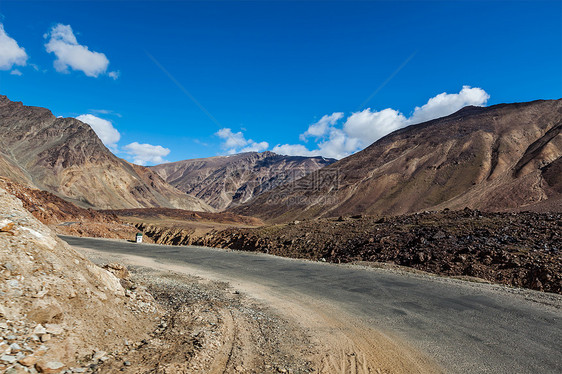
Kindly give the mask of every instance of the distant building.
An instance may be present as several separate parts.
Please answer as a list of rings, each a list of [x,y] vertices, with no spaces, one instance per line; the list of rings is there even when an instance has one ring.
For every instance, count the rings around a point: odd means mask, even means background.
[[[139,232],[139,233],[136,234],[136,243],[142,243],[143,234]]]

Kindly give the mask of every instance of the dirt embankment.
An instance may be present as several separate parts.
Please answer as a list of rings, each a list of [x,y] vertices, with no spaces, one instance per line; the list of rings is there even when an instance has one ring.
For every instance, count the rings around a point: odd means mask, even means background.
[[[164,244],[198,245],[268,253],[283,256],[339,263],[347,263],[363,261],[391,263],[441,275],[476,277],[492,282],[562,294],[562,213],[485,213],[475,210],[466,209],[461,211],[431,212],[380,219],[359,216],[305,221],[286,224],[244,229],[230,229],[210,232],[204,235],[194,235],[188,230],[175,230],[140,224],[136,226],[156,242]]]
[[[23,207],[21,202],[0,188],[0,281],[0,372],[21,373],[29,372],[58,373],[68,369],[72,372],[85,372],[90,362],[103,358],[107,352],[125,349],[126,341],[144,340],[152,328],[153,320],[159,313],[150,296],[133,298],[127,297],[119,280],[109,272],[95,265],[55,236],[54,232],[34,218]]]
[[[226,283],[208,282],[185,275],[139,269],[133,269],[132,276],[124,266],[104,261],[98,262],[102,267],[97,266],[56,237],[55,233],[32,216],[15,197],[0,188],[0,318],[0,372],[12,373],[174,373],[247,373],[314,372],[312,358],[318,356],[318,348],[309,341],[305,331],[294,323],[280,317],[264,306],[234,291]]]

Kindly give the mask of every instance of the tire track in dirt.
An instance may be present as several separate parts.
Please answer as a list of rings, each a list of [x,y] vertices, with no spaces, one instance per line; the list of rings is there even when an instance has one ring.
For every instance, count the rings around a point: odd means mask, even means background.
[[[116,254],[121,263],[154,269],[193,275],[216,281],[235,283],[236,288],[271,307],[285,318],[293,321],[310,336],[317,352],[309,358],[312,363],[313,372],[325,374],[410,373],[439,373],[444,372],[434,362],[399,339],[388,334],[372,329],[337,307],[295,292],[277,288],[273,289],[247,281],[225,279],[218,274],[206,272],[182,264],[162,262],[140,256]],[[238,372],[237,367],[243,363],[246,368],[251,360],[243,351],[233,355],[233,343],[239,346],[254,346],[250,338],[242,338],[237,332],[240,322],[230,313],[222,312],[221,317],[224,322],[224,334],[218,356],[213,355],[213,364],[209,372],[214,374]],[[236,355],[236,363],[231,361]]]
[[[222,322],[222,335],[223,337],[219,351],[215,354],[213,362],[209,370],[209,374],[220,374],[227,373],[227,370],[232,357],[234,343],[236,336],[236,329],[231,310],[221,310],[220,314]]]
[[[132,342],[126,351],[110,353],[107,359],[89,372],[108,374],[126,373],[135,374],[182,374],[201,373],[272,374],[280,372],[299,373],[309,373],[313,371],[308,361],[301,359],[309,355],[309,343],[295,324],[282,319],[269,308],[263,306],[237,292],[233,292],[226,283],[203,280],[183,274],[140,267],[129,266],[132,277],[127,281],[135,285],[135,289],[146,288],[163,310],[155,329],[149,334],[150,338],[139,342]],[[119,260],[112,255],[110,261]]]

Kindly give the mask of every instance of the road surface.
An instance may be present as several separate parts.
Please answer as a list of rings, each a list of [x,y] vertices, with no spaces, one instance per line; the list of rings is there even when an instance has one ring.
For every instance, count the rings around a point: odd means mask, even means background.
[[[240,281],[253,283],[273,293],[280,292],[323,301],[327,305],[334,305],[377,330],[386,331],[406,341],[442,366],[446,372],[457,373],[562,373],[562,297],[530,291],[509,289],[504,287],[430,276],[351,266],[344,266],[289,259],[261,254],[196,247],[181,247],[138,244],[121,241],[60,236],[72,246],[117,254],[141,256],[165,264],[184,265],[201,273],[236,284]]]

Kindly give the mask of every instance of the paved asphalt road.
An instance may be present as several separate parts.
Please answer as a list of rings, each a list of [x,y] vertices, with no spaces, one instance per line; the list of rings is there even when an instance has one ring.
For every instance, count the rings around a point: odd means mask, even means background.
[[[244,279],[274,288],[279,287],[339,304],[373,327],[393,332],[435,359],[450,373],[562,373],[562,311],[552,305],[528,300],[529,295],[560,304],[561,297],[553,295],[549,298],[539,293],[514,291],[495,286],[424,276],[399,274],[394,272],[287,259],[272,256],[195,247],[182,247],[147,245],[99,239],[60,237],[71,245],[114,253],[137,255],[177,264],[184,263],[207,272],[224,275],[231,279]]]

